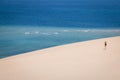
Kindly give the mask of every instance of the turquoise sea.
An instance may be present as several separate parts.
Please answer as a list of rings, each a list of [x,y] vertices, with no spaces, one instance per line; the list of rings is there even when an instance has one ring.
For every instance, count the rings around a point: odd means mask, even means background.
[[[36,50],[47,48],[55,46],[57,46],[71,43],[83,41],[96,39],[109,37],[116,36],[120,36],[120,30],[118,29],[91,29],[69,28],[60,28],[52,27],[48,28],[40,27],[8,27],[0,27],[0,58],[1,58],[13,55],[19,54]]]

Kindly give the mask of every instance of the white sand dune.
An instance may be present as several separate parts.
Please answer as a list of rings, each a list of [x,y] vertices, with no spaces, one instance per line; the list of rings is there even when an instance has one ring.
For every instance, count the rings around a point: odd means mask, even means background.
[[[120,80],[120,37],[110,37],[112,38],[107,38],[95,40],[88,41],[75,43],[61,46],[45,49],[31,52],[23,54],[10,57],[6,58],[0,59],[0,80]],[[105,50],[104,46],[104,42],[106,41],[109,43],[108,44]]]

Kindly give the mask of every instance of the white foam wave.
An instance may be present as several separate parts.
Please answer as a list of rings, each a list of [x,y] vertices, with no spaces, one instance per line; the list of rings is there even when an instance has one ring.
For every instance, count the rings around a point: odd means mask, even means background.
[[[26,32],[23,34],[27,35],[32,34],[30,32]]]
[[[73,32],[120,32],[120,30],[96,30],[98,29],[94,30],[96,29],[90,29],[92,30],[89,29],[87,30],[76,30]]]
[[[47,35],[51,35],[48,33],[42,33],[40,34]]]
[[[56,35],[60,33],[58,32],[54,32],[55,33],[52,33]]]
[[[39,34],[39,31],[35,31],[35,34]]]
[[[67,32],[76,33],[76,32],[87,33],[91,32],[92,33],[120,33],[120,30],[115,29],[115,30],[110,29],[106,30],[100,29],[102,30],[98,29],[80,29],[76,30],[64,30],[60,31],[62,30],[57,31],[59,30],[53,31],[48,32],[50,31],[45,32],[47,31],[40,32],[38,31],[31,32],[27,31],[23,33],[26,35],[33,34],[38,35],[36,34],[47,35],[57,35],[61,33]]]
[[[63,30],[63,32],[69,32],[69,30]]]

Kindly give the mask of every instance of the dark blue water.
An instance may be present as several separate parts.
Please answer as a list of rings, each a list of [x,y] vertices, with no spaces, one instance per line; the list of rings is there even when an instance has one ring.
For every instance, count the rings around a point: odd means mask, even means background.
[[[1,0],[0,3],[0,58],[6,57],[18,54],[35,50],[47,48],[60,45],[77,42],[96,39],[101,38],[103,38],[115,36],[120,36],[120,1],[118,0]]]
[[[94,28],[98,27],[97,28],[103,27],[101,28],[120,28],[120,1],[118,0],[4,0],[0,1],[0,25],[27,25],[32,26],[30,25],[39,26],[47,26],[64,27],[75,27]]]

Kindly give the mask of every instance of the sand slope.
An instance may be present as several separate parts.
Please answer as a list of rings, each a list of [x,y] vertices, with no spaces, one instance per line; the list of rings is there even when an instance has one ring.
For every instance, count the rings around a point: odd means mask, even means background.
[[[0,80],[120,80],[120,37],[111,37],[113,38],[108,38],[95,40],[83,42],[80,42],[66,45],[55,47],[42,50],[35,51],[19,55],[6,58],[2,59],[0,59]],[[104,47],[104,41],[108,41],[108,45],[106,49]]]

